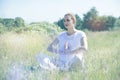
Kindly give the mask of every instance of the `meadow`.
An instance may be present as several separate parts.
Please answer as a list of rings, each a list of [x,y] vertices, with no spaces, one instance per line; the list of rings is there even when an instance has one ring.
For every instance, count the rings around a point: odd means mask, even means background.
[[[24,31],[20,33],[14,32],[7,32],[0,34],[0,80],[120,80],[120,35],[120,30],[106,31],[96,32],[88,31],[86,30],[85,32],[88,38],[88,45],[89,49],[88,50],[85,54],[86,68],[84,72],[82,72],[81,68],[77,68],[77,70],[68,72],[54,71],[49,71],[41,70],[41,69],[35,58],[35,56],[41,52],[43,52],[51,56],[55,56],[54,55],[46,51],[46,49],[48,45],[56,36],[55,34],[53,37],[48,35],[46,32],[46,34],[42,34],[36,31]]]

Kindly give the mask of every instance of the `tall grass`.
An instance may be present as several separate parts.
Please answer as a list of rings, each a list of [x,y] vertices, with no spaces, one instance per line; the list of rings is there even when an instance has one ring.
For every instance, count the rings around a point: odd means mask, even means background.
[[[86,53],[86,60],[88,68],[88,76],[89,74],[88,79],[91,80],[96,80],[94,79],[101,80],[119,80],[120,78],[119,76],[120,72],[120,66],[119,62],[120,56],[119,57],[120,53],[119,51],[120,44],[120,40],[119,42],[120,37],[119,34],[120,32],[118,31],[109,31],[111,32],[106,31],[104,32],[94,32],[88,33],[88,39],[89,47],[89,51],[87,55]],[[92,79],[89,78],[93,77],[92,78]]]
[[[81,68],[79,68],[75,71],[65,72],[54,71],[50,72],[51,71],[45,71],[41,70],[38,66],[39,65],[35,59],[35,55],[36,55],[41,52],[44,52],[50,55],[52,55],[46,51],[46,49],[48,45],[53,39],[47,34],[41,34],[35,31],[27,32],[23,31],[25,32],[19,33],[11,32],[5,33],[0,35],[0,80],[120,80],[120,49],[119,51],[120,45],[120,31],[111,31],[95,32],[85,31],[87,35],[88,39],[88,43],[89,49],[87,53],[85,53],[86,68],[84,73],[83,73]]]

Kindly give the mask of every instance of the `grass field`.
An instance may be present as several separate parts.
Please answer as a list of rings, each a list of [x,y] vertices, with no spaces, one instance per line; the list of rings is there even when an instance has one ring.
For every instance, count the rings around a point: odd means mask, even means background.
[[[0,80],[120,80],[120,36],[120,31],[116,30],[118,31],[112,31],[94,32],[86,31],[86,32],[88,39],[88,43],[89,49],[87,53],[85,53],[86,69],[84,73],[83,73],[79,67],[77,71],[66,72],[52,71],[53,72],[45,71],[41,70],[38,66],[39,65],[35,59],[35,55],[42,51],[52,56],[51,54],[46,51],[46,49],[48,45],[52,40],[53,38],[50,37],[46,34],[42,35],[37,32],[23,32],[21,33],[9,32],[2,34],[0,34]]]

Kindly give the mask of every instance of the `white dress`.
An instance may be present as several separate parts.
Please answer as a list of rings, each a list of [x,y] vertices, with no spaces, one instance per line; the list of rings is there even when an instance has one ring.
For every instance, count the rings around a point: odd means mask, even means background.
[[[58,50],[57,57],[54,59],[53,59],[50,57],[44,54],[44,53],[39,55],[35,58],[37,58],[37,60],[42,68],[50,70],[56,69],[63,70],[69,70],[72,64],[73,64],[77,61],[75,60],[78,60],[82,62],[83,65],[84,63],[83,54],[81,52],[77,53],[69,53],[81,47],[81,39],[84,37],[86,37],[85,33],[81,31],[78,31],[73,34],[69,36],[67,33],[68,32],[64,32],[60,34],[57,38],[59,41],[58,46]],[[68,52],[65,52],[65,46],[67,42],[67,48]]]

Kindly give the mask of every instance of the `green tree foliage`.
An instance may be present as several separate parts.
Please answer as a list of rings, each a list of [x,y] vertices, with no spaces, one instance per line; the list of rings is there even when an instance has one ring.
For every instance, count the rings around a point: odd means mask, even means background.
[[[76,16],[76,29],[80,30],[81,29],[83,28],[82,25],[83,22],[82,21],[78,14],[74,15]]]
[[[24,27],[25,25],[24,20],[20,17],[16,17],[15,20],[15,26],[20,27]]]
[[[108,29],[112,29],[113,28],[115,24],[116,18],[112,16],[108,16],[106,22],[106,26]]]
[[[116,27],[120,27],[120,18],[117,18],[114,26]]]
[[[99,16],[96,21],[96,22],[94,26],[94,30],[100,31],[103,30],[108,30],[108,28],[106,26],[107,17],[105,16]]]
[[[83,28],[88,28],[90,30],[94,29],[91,27],[93,27],[92,23],[95,21],[98,16],[98,12],[95,7],[94,7],[90,9],[91,10],[86,13],[87,14],[82,15],[84,16],[83,19]]]
[[[60,19],[56,22],[53,23],[57,25],[60,27],[60,28],[66,30],[65,25],[64,27],[63,20],[64,22],[63,18],[61,19]]]
[[[5,26],[1,23],[0,24],[0,28],[3,27]]]
[[[5,27],[13,27],[14,25],[14,19],[8,18],[4,19],[2,19],[1,22]]]
[[[0,18],[0,23],[2,23],[2,18]]]
[[[9,18],[0,18],[0,23],[6,27],[21,27],[25,26],[24,20],[20,17],[16,17],[15,19]]]
[[[98,16],[98,12],[95,7],[94,7],[89,10],[91,11],[88,11],[85,15],[84,13],[83,22],[83,28],[88,28],[90,30],[95,31],[108,30],[113,28],[115,24],[116,18],[112,16]]]

